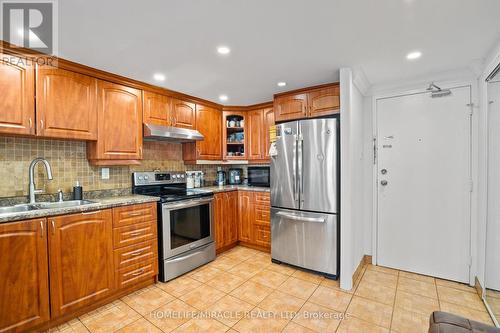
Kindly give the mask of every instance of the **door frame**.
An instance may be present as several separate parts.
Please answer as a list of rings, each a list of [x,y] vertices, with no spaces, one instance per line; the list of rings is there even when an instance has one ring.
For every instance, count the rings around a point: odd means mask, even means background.
[[[478,93],[478,83],[476,79],[472,78],[468,78],[451,81],[434,81],[436,84],[444,89],[449,89],[465,87],[470,87],[470,95],[472,115],[470,123],[469,146],[469,173],[472,183],[472,190],[469,195],[469,221],[470,229],[469,233],[470,237],[469,246],[470,259],[469,276],[469,285],[474,286],[475,282],[477,267],[477,245],[478,201],[478,190],[477,186],[479,177],[478,166],[478,116],[479,112]],[[372,176],[372,261],[375,266],[378,262],[378,255],[377,251],[378,245],[378,157],[376,149],[377,131],[378,126],[377,121],[377,101],[383,99],[426,93],[426,87],[433,80],[415,82],[411,88],[401,88],[375,94],[372,98],[372,147],[373,147]]]

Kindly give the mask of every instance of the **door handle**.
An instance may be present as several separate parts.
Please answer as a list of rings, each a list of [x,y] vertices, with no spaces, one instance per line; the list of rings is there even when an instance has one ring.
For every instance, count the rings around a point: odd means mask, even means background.
[[[311,222],[322,223],[326,222],[326,218],[320,218],[306,217],[300,216],[293,214],[283,212],[279,212],[275,214],[278,216],[284,217],[295,221],[307,222]]]
[[[293,184],[293,195],[294,201],[298,201],[297,192],[297,166],[297,154],[294,154],[292,164],[292,170],[293,180],[292,178]],[[293,149],[294,153],[297,149],[297,144],[298,140],[297,135],[294,135],[294,140]]]
[[[388,182],[387,180],[381,180],[381,182],[380,182],[382,186],[387,186]]]

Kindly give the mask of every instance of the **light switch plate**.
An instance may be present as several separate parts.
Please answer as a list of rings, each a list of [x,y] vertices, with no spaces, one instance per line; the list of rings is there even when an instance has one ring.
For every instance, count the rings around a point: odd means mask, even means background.
[[[101,178],[104,180],[108,180],[110,178],[109,169],[110,168],[102,168],[101,171]]]

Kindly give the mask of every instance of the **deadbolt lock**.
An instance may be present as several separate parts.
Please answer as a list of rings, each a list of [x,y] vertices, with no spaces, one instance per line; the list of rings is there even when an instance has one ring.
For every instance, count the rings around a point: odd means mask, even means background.
[[[387,169],[381,169],[381,174],[385,175],[386,173],[387,175]]]
[[[386,186],[388,183],[388,181],[386,180],[382,180],[381,183],[382,186]]]

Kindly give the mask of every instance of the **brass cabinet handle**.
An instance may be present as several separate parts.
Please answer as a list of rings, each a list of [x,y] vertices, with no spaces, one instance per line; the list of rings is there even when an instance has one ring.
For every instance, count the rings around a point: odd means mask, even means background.
[[[136,250],[138,251],[131,252],[130,255],[133,256],[138,256],[142,254],[143,252],[143,250]]]
[[[97,214],[103,212],[100,210],[96,210],[98,211],[83,212],[80,214],[85,215],[90,215]]]
[[[137,272],[130,275],[134,276],[138,276],[144,273],[146,271],[143,269],[142,269]]]
[[[55,221],[53,220],[51,220],[52,230],[52,234],[55,234]]]
[[[41,127],[43,130],[44,126],[44,120],[42,119],[40,121]]]
[[[132,212],[128,214],[130,215],[128,216],[132,217],[141,216],[142,214],[142,212]]]
[[[44,225],[43,227],[44,222],[42,219],[40,222],[41,236],[41,238],[44,238]]]
[[[139,236],[142,235],[142,231],[138,231],[140,232],[135,232],[128,234],[133,237],[135,236]]]

